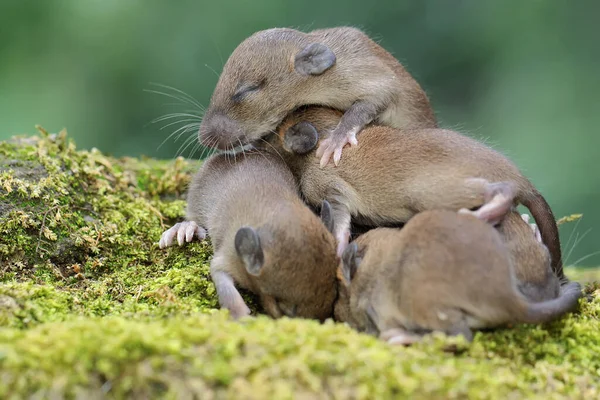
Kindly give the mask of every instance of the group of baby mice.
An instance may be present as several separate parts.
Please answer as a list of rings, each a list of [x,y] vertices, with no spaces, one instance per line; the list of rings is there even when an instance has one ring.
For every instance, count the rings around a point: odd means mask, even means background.
[[[423,89],[395,58],[363,32],[350,26],[308,32],[281,28],[259,31],[242,42],[227,60],[201,124],[198,138],[204,146],[225,150],[208,158],[193,178],[188,191],[186,219],[164,232],[159,243],[161,248],[210,236],[214,252],[210,267],[220,304],[235,319],[251,314],[236,285],[257,294],[265,311],[272,317],[331,318],[395,344],[412,344],[433,330],[472,339],[474,330],[518,323],[542,323],[552,321],[575,309],[582,294],[580,283],[568,280],[563,272],[557,224],[548,203],[528,179],[504,155],[465,135],[438,127],[434,113]],[[532,224],[515,209],[520,203],[529,209],[537,224]]]

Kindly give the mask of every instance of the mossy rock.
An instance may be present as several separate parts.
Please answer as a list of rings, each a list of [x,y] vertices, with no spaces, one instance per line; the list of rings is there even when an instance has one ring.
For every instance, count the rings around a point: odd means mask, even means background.
[[[210,245],[206,242],[160,250],[156,244],[163,230],[184,216],[184,193],[192,173],[200,164],[179,158],[173,161],[108,157],[96,150],[78,152],[64,131],[53,136],[40,128],[40,135],[0,143],[0,398],[242,398],[246,399],[327,398],[598,398],[600,394],[600,286],[589,282],[579,311],[551,324],[477,333],[471,345],[438,334],[411,348],[394,347],[354,331],[343,324],[289,319],[273,320],[263,315],[233,323],[225,311],[218,310],[214,287],[209,278]],[[569,276],[597,280],[586,271],[567,269]],[[253,309],[260,315],[252,296],[245,294]],[[443,351],[453,340],[456,352]]]

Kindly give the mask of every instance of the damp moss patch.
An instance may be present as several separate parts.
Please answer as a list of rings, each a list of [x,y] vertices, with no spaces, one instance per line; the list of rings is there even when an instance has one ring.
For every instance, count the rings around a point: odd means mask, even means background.
[[[0,144],[0,398],[96,398],[104,396],[111,398],[384,398],[597,398],[600,381],[600,289],[597,272],[567,268],[567,275],[588,281],[579,312],[551,324],[477,333],[471,346],[458,341],[456,354],[442,350],[450,339],[437,335],[412,348],[393,347],[339,324],[287,319],[275,321],[261,315],[252,296],[245,296],[259,316],[236,323],[229,320],[225,311],[219,311],[214,287],[209,278],[210,244],[206,242],[160,250],[156,244],[163,230],[184,216],[184,193],[197,163],[179,158],[171,161],[109,157],[96,150],[78,151],[65,132],[50,134],[41,128],[38,136],[17,138]]]

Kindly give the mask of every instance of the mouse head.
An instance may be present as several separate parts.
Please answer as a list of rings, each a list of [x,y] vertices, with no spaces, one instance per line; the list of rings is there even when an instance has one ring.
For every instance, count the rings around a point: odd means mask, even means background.
[[[559,280],[553,272],[551,265],[551,256],[547,247],[543,244],[540,233],[536,226],[529,223],[529,218],[525,213],[522,217],[517,211],[513,209],[503,220],[497,228],[502,235],[513,261],[516,276],[519,282],[519,288],[528,299],[537,302],[553,299],[559,295]]]
[[[379,331],[378,327],[375,321],[376,317],[376,311],[370,299],[369,286],[367,280],[373,280],[377,277],[366,277],[369,272],[361,271],[359,275],[359,267],[367,250],[364,240],[359,247],[356,241],[349,244],[342,255],[342,260],[337,272],[337,278],[339,282],[338,295],[338,300],[335,305],[334,316],[337,321],[343,321],[348,323],[354,328],[372,335],[377,335]]]
[[[235,250],[246,271],[254,282],[264,307],[268,314],[274,317],[286,316],[293,317],[324,319],[332,316],[334,302],[337,296],[335,274],[339,259],[336,255],[335,241],[331,232],[333,225],[329,204],[325,201],[321,211],[322,221],[307,208],[300,218],[277,225],[264,226],[259,228],[245,227],[240,228],[235,237]]]
[[[337,274],[339,285],[339,293],[334,312],[335,319],[349,323],[355,329],[376,336],[395,328],[401,328],[404,320],[399,305],[400,300],[398,291],[402,277],[401,270],[402,251],[398,248],[400,229],[390,228],[375,228],[361,235],[345,249]]]
[[[311,40],[307,34],[293,29],[276,28],[255,33],[240,44],[233,52],[227,61],[220,76],[199,130],[199,139],[204,145],[225,149],[247,144],[260,139],[276,128],[286,115],[300,105],[309,104],[319,98],[319,93],[324,90],[321,79],[325,77],[336,64],[336,57],[332,50],[323,44]]]

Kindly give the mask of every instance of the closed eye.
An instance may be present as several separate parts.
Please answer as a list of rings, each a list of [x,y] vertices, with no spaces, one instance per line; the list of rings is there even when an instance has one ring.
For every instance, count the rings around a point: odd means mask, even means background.
[[[257,91],[263,87],[265,83],[265,80],[263,80],[258,83],[246,85],[241,86],[234,94],[232,97],[232,101],[235,103],[239,103],[244,100],[245,97],[249,94]]]

